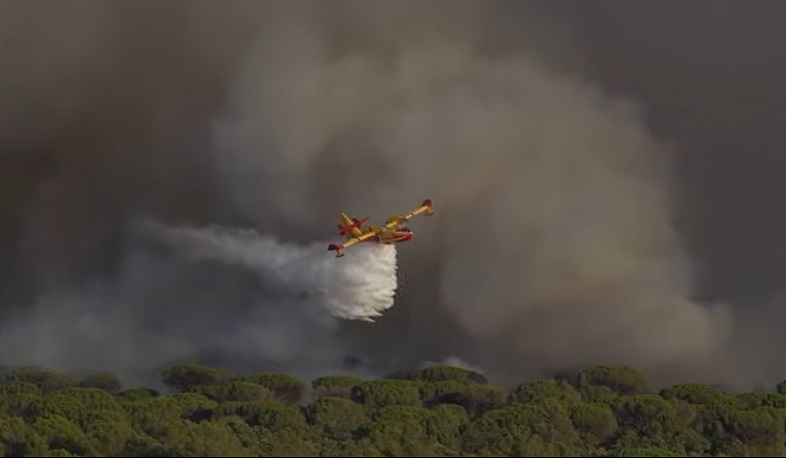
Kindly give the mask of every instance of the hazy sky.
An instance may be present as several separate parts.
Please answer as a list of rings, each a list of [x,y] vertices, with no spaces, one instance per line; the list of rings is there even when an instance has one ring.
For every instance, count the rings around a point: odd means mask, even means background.
[[[786,264],[786,219],[781,198],[786,187],[784,180],[786,136],[786,59],[781,51],[786,32],[780,25],[786,17],[786,4],[774,1],[747,2],[723,0],[715,2],[630,2],[601,0],[596,2],[547,2],[557,16],[566,20],[579,45],[588,55],[588,68],[611,92],[631,95],[646,105],[648,123],[658,134],[680,145],[676,169],[680,179],[681,225],[694,253],[706,262],[701,285],[702,294],[712,298],[752,301],[764,299],[783,289]]]
[[[640,363],[643,370],[669,380],[705,376],[720,383],[753,384],[786,378],[777,350],[786,321],[786,214],[783,210],[786,131],[785,3],[725,1],[707,2],[356,2],[317,3],[73,1],[66,6],[49,2],[7,1],[0,4],[0,250],[0,302],[5,313],[0,339],[21,358],[65,368],[108,366],[123,373],[153,368],[197,352],[241,352],[224,338],[253,315],[271,347],[291,346],[303,352],[244,354],[308,373],[334,367],[346,353],[371,359],[379,371],[455,356],[508,381],[591,363]],[[437,216],[412,223],[417,236],[399,252],[399,301],[378,323],[315,324],[270,298],[259,300],[260,284],[246,273],[211,264],[193,265],[143,241],[129,229],[139,217],[196,227],[217,224],[251,227],[287,242],[317,243],[334,238],[336,210],[380,219],[430,198],[435,200]],[[126,330],[101,352],[110,326]],[[223,323],[207,343],[199,339],[216,319]],[[167,347],[155,361],[146,345]],[[325,355],[304,357],[318,345]],[[60,328],[70,318],[84,325]]]

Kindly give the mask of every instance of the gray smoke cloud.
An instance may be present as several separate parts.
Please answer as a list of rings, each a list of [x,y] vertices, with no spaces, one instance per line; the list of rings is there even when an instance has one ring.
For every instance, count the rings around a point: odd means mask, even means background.
[[[633,3],[610,0],[579,4],[557,0],[540,3],[540,7],[572,31],[585,58],[586,74],[598,79],[610,93],[634,94],[647,108],[646,119],[648,127],[681,147],[674,166],[679,194],[675,215],[695,268],[695,295],[705,301],[720,301],[733,304],[736,321],[735,331],[727,350],[735,362],[734,380],[748,386],[772,386],[786,376],[779,345],[786,323],[783,318],[786,265],[786,220],[779,197],[786,192],[785,168],[786,131],[782,121],[786,115],[786,64],[780,43],[786,40],[786,29],[780,26],[786,18],[786,3],[765,2],[756,7],[732,0],[721,0],[711,5],[644,2]]]
[[[697,300],[694,261],[673,221],[680,196],[673,165],[685,146],[661,141],[648,127],[646,106],[630,96],[609,95],[601,82],[586,77],[591,55],[572,43],[564,25],[528,6],[494,2],[224,2],[83,2],[69,10],[27,2],[5,2],[0,18],[6,46],[0,53],[2,177],[9,191],[0,197],[0,240],[9,254],[0,264],[4,276],[0,358],[10,363],[45,364],[60,368],[108,368],[136,381],[172,362],[196,356],[257,369],[281,368],[306,377],[342,368],[342,359],[349,354],[368,359],[374,374],[428,361],[458,361],[483,370],[497,383],[508,384],[556,370],[591,364],[631,364],[659,383],[688,379],[737,384],[735,352],[729,349],[735,323],[731,308]],[[339,211],[376,220],[410,210],[425,198],[434,199],[436,215],[411,221],[416,237],[381,258],[354,246],[339,260],[325,250]],[[353,295],[351,278],[372,264],[380,268],[379,285]],[[159,232],[138,231],[138,217],[157,221]],[[380,314],[373,324],[341,320]]]
[[[232,121],[220,124],[218,150],[232,171],[225,187],[239,197],[239,208],[267,208],[264,218],[289,219],[296,225],[317,225],[324,208],[387,209],[392,205],[432,196],[443,209],[438,229],[423,223],[423,231],[439,231],[442,266],[436,280],[445,308],[456,317],[462,329],[502,360],[540,369],[605,362],[633,364],[648,370],[677,362],[700,365],[725,343],[731,319],[724,309],[710,309],[690,300],[690,269],[671,221],[670,150],[645,130],[636,106],[630,99],[606,97],[592,82],[554,70],[527,49],[492,55],[472,32],[475,21],[461,17],[439,18],[420,11],[416,18],[430,23],[422,30],[416,20],[413,33],[388,33],[413,12],[403,7],[363,15],[359,26],[352,17],[339,24],[345,42],[367,44],[343,49],[325,24],[297,11],[276,11],[284,27],[271,26],[245,64],[233,88]],[[438,255],[431,247],[417,240],[411,256],[421,259]],[[471,33],[453,34],[442,22],[462,26]],[[283,196],[270,202],[272,192]]]
[[[62,370],[113,370],[130,383],[155,384],[150,371],[192,357],[224,361],[235,367],[253,367],[253,361],[264,361],[264,367],[286,369],[304,377],[316,377],[328,370],[343,371],[341,361],[347,350],[336,338],[338,319],[372,321],[393,304],[396,282],[396,249],[391,246],[363,246],[353,252],[353,263],[337,263],[324,256],[325,244],[304,246],[278,243],[274,238],[261,236],[253,231],[214,227],[199,229],[167,226],[148,221],[132,224],[131,236],[140,244],[125,257],[120,271],[110,279],[96,279],[87,286],[46,292],[31,306],[19,310],[0,323],[4,362],[16,365],[39,364]]]

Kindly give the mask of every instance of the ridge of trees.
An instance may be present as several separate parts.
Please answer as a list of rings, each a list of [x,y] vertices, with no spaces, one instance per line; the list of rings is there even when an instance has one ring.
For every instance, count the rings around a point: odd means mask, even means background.
[[[448,365],[437,365],[370,380],[330,373],[307,382],[285,373],[235,373],[189,361],[166,368],[161,375],[167,392],[146,388],[124,388],[116,376],[102,372],[78,378],[37,367],[0,367],[0,452],[5,456],[475,456],[786,456],[786,381],[775,390],[735,393],[700,383],[677,384],[655,392],[648,389],[642,374],[627,366],[600,366],[585,368],[572,377],[526,381],[507,391],[493,385],[481,374]]]

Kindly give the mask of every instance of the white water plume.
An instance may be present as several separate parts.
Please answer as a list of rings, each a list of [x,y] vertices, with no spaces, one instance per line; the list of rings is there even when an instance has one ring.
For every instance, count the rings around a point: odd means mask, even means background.
[[[334,316],[342,319],[371,321],[393,306],[397,284],[396,267],[396,249],[393,245],[360,244],[348,249],[345,258],[338,259],[326,250],[328,242],[313,243],[305,246],[281,242],[273,237],[261,235],[257,231],[214,226],[203,228],[157,226],[155,234],[193,259],[215,259],[230,264],[239,265],[254,270],[269,284],[283,295],[306,295],[308,304],[324,307]]]

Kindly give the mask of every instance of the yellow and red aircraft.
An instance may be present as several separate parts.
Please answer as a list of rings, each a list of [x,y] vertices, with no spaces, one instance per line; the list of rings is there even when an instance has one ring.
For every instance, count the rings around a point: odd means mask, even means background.
[[[349,217],[346,213],[340,213],[338,220],[339,235],[347,235],[342,244],[332,244],[328,245],[328,251],[336,251],[336,257],[344,256],[344,249],[359,242],[370,241],[382,244],[392,244],[410,240],[414,233],[407,227],[406,221],[424,212],[428,216],[434,214],[431,199],[426,199],[419,207],[408,213],[391,217],[382,225],[373,224],[362,230],[361,225],[370,218],[357,219]]]

